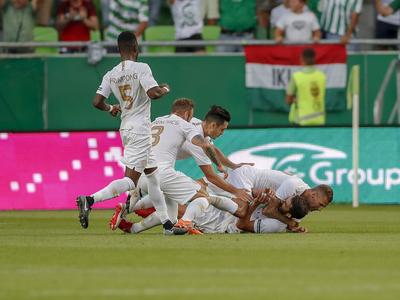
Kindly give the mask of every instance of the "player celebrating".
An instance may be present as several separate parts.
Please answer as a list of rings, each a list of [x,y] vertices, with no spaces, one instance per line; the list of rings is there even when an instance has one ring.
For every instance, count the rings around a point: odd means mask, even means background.
[[[165,196],[169,215],[172,222],[176,219],[178,211],[178,204],[184,204],[194,199],[207,203],[212,202],[205,190],[201,190],[202,186],[184,174],[175,170],[175,163],[178,154],[184,144],[194,147],[199,150],[196,154],[196,158],[203,162],[211,164],[210,158],[217,166],[220,171],[224,171],[223,167],[217,158],[213,147],[210,143],[208,139],[204,138],[204,134],[192,124],[188,122],[192,119],[194,108],[193,102],[189,99],[182,98],[175,101],[172,107],[172,114],[157,118],[152,125],[154,152],[160,168],[161,189]],[[214,138],[218,137],[223,131],[230,119],[229,113],[221,107],[215,106],[207,113],[206,119],[210,128],[214,128],[208,133]],[[143,198],[137,204],[138,199],[134,197],[129,200],[129,204],[126,208],[122,205],[118,205],[114,214],[110,221],[110,226],[112,230],[116,229],[120,221],[125,215],[125,210],[129,207],[127,212],[131,212],[139,207],[144,208],[148,207],[149,202],[147,198]],[[139,232],[150,228],[159,225],[159,219],[154,215],[150,215],[134,228],[135,232]],[[240,195],[244,194],[248,199],[252,200],[251,196],[246,194],[246,190],[238,189],[227,183],[220,177],[216,175],[216,184],[222,188],[228,187],[229,191],[233,191]],[[221,209],[234,213],[231,209],[233,202],[229,199],[221,197],[216,205]],[[142,191],[146,193],[148,188],[148,184],[144,178],[139,179],[139,186]],[[179,227],[175,227],[174,230],[179,232]],[[212,169],[212,165],[208,167]]]
[[[294,220],[289,218],[280,211],[281,202],[297,195],[300,195],[305,198],[311,211],[321,209],[325,207],[332,201],[333,195],[332,189],[326,185],[320,185],[311,189],[305,182],[296,176],[292,176],[280,171],[259,169],[249,166],[244,166],[231,171],[228,176],[227,181],[237,188],[243,188],[249,190],[262,191],[268,189],[275,193],[275,197],[271,197],[267,208],[256,213],[257,214],[263,214],[270,218],[276,219],[287,225],[290,230],[297,228],[299,224]],[[208,207],[207,203],[194,200],[189,205],[185,213],[175,226],[193,226],[194,219],[199,217]],[[227,197],[231,196],[214,185],[203,181],[208,186],[209,194],[218,195],[223,195]]]
[[[151,127],[150,114],[151,100],[160,98],[169,92],[169,87],[165,85],[158,85],[153,76],[149,66],[144,63],[136,62],[138,55],[138,44],[134,34],[127,31],[121,33],[118,38],[118,46],[121,58],[121,62],[104,76],[101,84],[96,93],[93,104],[97,109],[110,112],[114,117],[121,111],[121,119],[120,132],[124,148],[123,162],[126,166],[125,177],[114,181],[104,188],[90,196],[80,196],[76,199],[79,210],[79,219],[82,227],[87,228],[89,224],[89,212],[94,203],[113,198],[136,187],[142,172],[146,174],[149,185],[149,195],[163,225],[165,234],[172,234],[173,225],[169,219],[164,198],[159,186],[156,161],[152,153],[151,142]],[[104,102],[112,92],[119,101],[119,105],[111,105]]]

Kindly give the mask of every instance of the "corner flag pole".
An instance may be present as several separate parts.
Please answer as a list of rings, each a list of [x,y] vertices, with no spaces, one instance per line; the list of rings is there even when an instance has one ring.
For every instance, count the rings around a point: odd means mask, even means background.
[[[358,64],[352,67],[351,73],[350,86],[352,97],[352,145],[353,167],[353,172],[354,176],[352,193],[352,206],[356,209],[359,205],[359,187],[358,178],[359,156],[359,100],[360,82],[359,78],[360,74],[360,68]]]

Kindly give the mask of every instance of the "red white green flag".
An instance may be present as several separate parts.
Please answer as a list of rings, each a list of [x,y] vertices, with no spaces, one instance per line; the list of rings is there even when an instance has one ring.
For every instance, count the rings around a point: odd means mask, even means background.
[[[344,45],[337,44],[333,45],[315,45],[311,46],[307,45],[298,46],[286,45],[272,45],[274,46],[254,45],[245,47],[246,63],[246,85],[253,108],[269,111],[288,111],[288,107],[285,103],[285,90],[292,73],[302,68],[300,61],[301,54],[305,48],[312,47],[316,53],[316,67],[325,73],[327,77],[326,105],[326,109],[331,111],[338,110],[342,110],[346,108],[346,90],[347,66],[346,62],[347,58],[346,49]]]

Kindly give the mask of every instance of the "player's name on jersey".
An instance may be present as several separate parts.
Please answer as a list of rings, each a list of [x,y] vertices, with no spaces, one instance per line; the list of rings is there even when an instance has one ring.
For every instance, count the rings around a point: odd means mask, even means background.
[[[111,78],[110,80],[112,83],[119,84],[121,83],[130,81],[134,79],[137,79],[138,77],[137,73],[132,73],[134,74],[129,74],[123,75],[117,78]]]
[[[177,120],[161,119],[157,119],[151,124],[155,125],[153,124],[171,124],[175,126],[179,125],[179,122]]]

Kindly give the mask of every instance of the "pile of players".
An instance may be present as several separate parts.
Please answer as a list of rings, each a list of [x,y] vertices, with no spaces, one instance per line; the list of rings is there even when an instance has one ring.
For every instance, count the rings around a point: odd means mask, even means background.
[[[158,85],[147,64],[136,62],[138,54],[138,46],[135,36],[129,32],[122,32],[117,40],[121,56],[121,62],[104,76],[93,102],[95,107],[116,116],[121,112],[121,121],[120,132],[124,148],[123,162],[126,166],[125,177],[114,181],[104,188],[89,196],[78,196],[77,201],[81,226],[86,229],[89,224],[89,214],[93,204],[116,197],[125,192],[130,192],[126,203],[118,205],[110,221],[110,227],[113,231],[118,228],[127,233],[139,233],[161,224],[165,235],[253,232],[258,233],[287,232],[307,232],[306,228],[299,225],[299,221],[311,211],[319,210],[327,206],[333,200],[333,191],[329,186],[323,185],[311,188],[299,178],[279,171],[256,169],[252,164],[244,163],[237,164],[229,160],[212,142],[223,134],[231,119],[228,111],[218,106],[213,106],[202,121],[194,117],[194,104],[192,100],[183,98],[174,101],[170,114],[157,118],[154,122],[150,122],[150,100],[160,98],[169,92],[168,84]],[[202,179],[196,181],[175,169],[176,159],[187,159],[192,157],[205,175]],[[133,212],[143,215],[143,219],[138,223],[129,222],[126,217]],[[107,104],[106,100],[112,92],[119,101],[118,105]],[[220,173],[214,171],[213,163]]]

